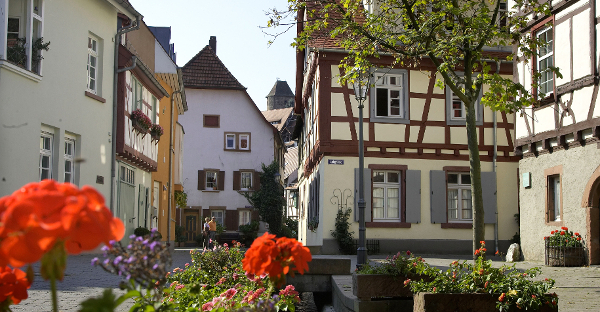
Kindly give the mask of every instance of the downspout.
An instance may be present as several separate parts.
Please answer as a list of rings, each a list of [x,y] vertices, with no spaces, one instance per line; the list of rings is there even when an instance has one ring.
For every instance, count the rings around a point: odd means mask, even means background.
[[[495,174],[497,171],[497,113],[493,110],[493,167],[492,169]],[[495,249],[497,255],[499,251],[498,240],[498,216],[497,189],[498,191],[497,183],[498,179],[495,176],[496,180],[495,186],[496,202],[496,210],[495,214],[494,233],[494,237]],[[496,63],[496,74],[499,74],[500,68],[502,62],[501,60]]]
[[[116,180],[116,144],[117,122],[117,95],[118,75],[120,72],[118,66],[118,52],[120,44],[121,35],[131,31],[139,29],[141,20],[141,15],[137,15],[136,18],[135,25],[127,28],[123,28],[117,31],[115,37],[114,60],[114,70],[113,93],[113,104],[112,137],[111,167],[111,174],[110,209],[114,216],[116,213],[116,206],[115,208],[116,200],[115,192]],[[133,63],[132,68],[136,66],[136,61],[132,56]]]
[[[170,126],[169,157],[169,167],[168,198],[168,208],[167,239],[167,244],[171,244],[171,222],[176,221],[171,217],[172,211],[172,200],[173,192],[172,188],[173,180],[173,172],[172,174],[174,148],[173,149],[174,133],[173,129],[174,119],[174,97],[177,93],[181,94],[182,90],[181,83],[183,77],[179,77],[180,85],[179,90],[174,91],[171,95],[171,111]]]

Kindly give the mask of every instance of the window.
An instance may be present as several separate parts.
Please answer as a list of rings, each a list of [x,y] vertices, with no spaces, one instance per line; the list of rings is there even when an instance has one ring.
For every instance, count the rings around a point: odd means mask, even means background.
[[[547,209],[548,213],[548,221],[561,221],[561,190],[560,175],[552,175],[547,177],[548,189],[548,205]]]
[[[375,121],[382,122],[408,123],[408,111],[407,72],[402,70],[389,69],[375,72],[374,76],[375,84],[371,91],[371,115]]]
[[[143,109],[143,89],[141,84],[132,74],[132,82],[133,102],[133,106],[132,110],[139,109]]]
[[[240,134],[239,137],[239,149],[244,150],[249,150],[249,135],[247,134]]]
[[[241,172],[241,190],[247,190],[252,188],[252,172]]]
[[[399,220],[400,216],[400,177],[401,175],[399,171],[373,171],[373,220],[387,220],[391,219],[395,220]]]
[[[133,169],[127,166],[121,166],[120,175],[120,181],[121,181],[128,184],[133,185],[135,184],[135,173]]]
[[[0,51],[6,51],[6,55],[0,52],[6,60],[36,74],[41,75],[42,50],[37,48],[38,41],[43,44],[48,42],[42,40],[43,32],[44,0],[34,0],[30,1],[16,0],[7,0],[5,1],[0,1],[0,12],[2,12],[0,20],[4,27],[0,27],[5,33],[0,34],[0,39],[6,35],[7,40],[0,43]],[[10,17],[6,16],[10,13]]]
[[[203,115],[204,127],[219,128],[220,126],[220,116],[218,115]]]
[[[250,151],[251,143],[251,137],[250,133],[233,133],[225,133],[224,136],[225,143],[224,150],[229,151]]]
[[[217,181],[218,173],[217,171],[206,171],[206,189],[208,190],[212,190],[210,189],[216,190],[218,189],[218,185]]]
[[[71,137],[65,137],[64,152],[64,164],[65,168],[64,175],[64,182],[75,183],[75,178],[74,180],[75,172],[74,158],[75,154],[75,139]]]
[[[222,226],[224,225],[224,210],[212,210],[210,211],[211,215],[211,218],[214,217],[216,223]]]
[[[12,40],[16,40],[19,38],[20,28],[20,18],[13,18],[9,17],[8,19],[7,32],[7,38],[10,42]]]
[[[40,151],[39,170],[40,180],[48,179],[52,179],[52,169],[53,139],[53,135],[47,132],[42,132],[40,139]]]
[[[553,66],[553,30],[552,25],[538,30],[535,34],[538,40],[544,41],[545,45],[538,47],[538,53],[535,64],[537,72],[541,73],[538,89],[539,94],[544,96],[544,97],[553,92],[554,87],[553,80],[553,72],[549,68]]]
[[[239,210],[239,225],[246,225],[250,223],[251,221],[251,211],[249,210]]]
[[[151,117],[152,121],[154,124],[158,124],[158,122],[157,118],[159,106],[158,101],[156,97],[152,95],[151,97],[152,105],[152,112]]]
[[[472,221],[472,212],[471,189],[470,173],[448,173],[448,178],[447,182],[448,188],[448,197],[447,201],[448,205],[448,222],[465,221]]]
[[[499,5],[498,20],[498,24],[500,27],[504,27],[508,26],[508,7],[507,0],[499,0]]]
[[[88,39],[88,51],[87,74],[87,90],[93,94],[97,94],[98,62],[98,40],[95,38],[90,36]]]
[[[464,104],[460,98],[446,85],[446,101],[447,123],[450,125],[465,125],[466,121],[466,108]],[[481,126],[483,119],[482,115],[483,111],[483,108],[480,101],[482,96],[482,92],[481,90],[479,96],[474,106],[475,110],[476,118],[476,124]],[[459,84],[458,88],[463,88],[463,86]]]
[[[235,149],[235,134],[226,134],[226,149]]]

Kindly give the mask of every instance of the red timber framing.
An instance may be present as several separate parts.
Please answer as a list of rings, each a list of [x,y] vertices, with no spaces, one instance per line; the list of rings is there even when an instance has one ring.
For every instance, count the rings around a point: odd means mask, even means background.
[[[356,125],[359,117],[353,115],[351,102],[354,92],[352,88],[332,87],[332,78],[331,68],[338,65],[344,54],[330,51],[318,51],[306,70],[303,89],[301,106],[296,108],[303,111],[306,107],[306,102],[309,96],[309,87],[316,78],[318,85],[318,112],[317,116],[319,139],[306,159],[304,166],[305,174],[310,174],[318,162],[325,156],[358,156],[358,142]],[[426,93],[409,92],[409,104],[411,99],[417,98],[426,100],[422,116],[409,115],[411,119],[400,137],[404,137],[404,142],[376,141],[376,122],[371,122],[369,118],[364,118],[365,126],[368,130],[368,137],[364,141],[365,157],[411,159],[458,160],[468,161],[468,144],[451,144],[451,127],[458,127],[462,128],[466,126],[448,125],[446,121],[440,121],[428,120],[432,99],[441,99],[446,100],[446,95],[442,93],[434,93],[436,78],[436,69],[432,62],[424,59],[418,68],[404,67],[408,72],[408,81],[410,86],[410,71],[420,71],[428,74],[430,78],[428,84]],[[514,128],[514,123],[509,123],[507,114],[502,112],[501,117],[497,122],[498,135],[505,133],[508,146],[498,146],[498,162],[517,162],[521,157],[514,155],[514,147],[511,132]],[[493,122],[484,122],[476,127],[479,129],[479,145],[481,161],[491,162],[493,157],[493,145],[484,145],[484,129],[493,130]],[[331,122],[348,122],[351,135],[350,140],[331,140]],[[424,135],[427,127],[444,127],[444,144],[424,143]],[[343,94],[345,109],[347,116],[331,116],[331,94]],[[502,63],[500,73],[506,75],[512,75],[513,65],[508,63]],[[409,140],[414,127],[418,127],[417,140],[412,142]],[[391,57],[381,57],[380,65],[391,64]],[[365,110],[369,111],[370,103],[367,99]],[[488,109],[485,117],[490,118]],[[491,71],[496,71],[493,63]],[[373,152],[373,147],[380,150]],[[398,150],[391,153],[390,149]]]

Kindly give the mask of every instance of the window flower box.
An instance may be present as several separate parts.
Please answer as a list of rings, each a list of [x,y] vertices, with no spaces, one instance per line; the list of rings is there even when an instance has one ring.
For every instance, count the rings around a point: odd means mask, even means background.
[[[144,114],[140,109],[136,109],[130,114],[130,118],[132,122],[132,126],[134,130],[136,130],[139,134],[143,134],[144,135],[148,132],[152,125],[152,123],[149,117]]]
[[[580,233],[569,231],[567,227],[561,227],[560,230],[551,231],[551,236],[544,237],[545,245],[545,265],[550,266],[583,266],[586,262],[586,254],[584,245]]]
[[[153,140],[157,142],[159,141],[164,132],[163,128],[158,124],[151,125],[150,132],[152,139]]]
[[[414,301],[413,312],[420,312],[430,311],[443,312],[453,312],[457,311],[472,312],[496,312],[500,310],[496,307],[498,298],[502,295],[498,294],[478,293],[432,293],[423,292],[415,294]],[[546,304],[541,306],[538,310],[529,310],[527,311],[550,312],[558,312],[558,305],[554,304]],[[515,306],[508,309],[508,312],[524,311]]]

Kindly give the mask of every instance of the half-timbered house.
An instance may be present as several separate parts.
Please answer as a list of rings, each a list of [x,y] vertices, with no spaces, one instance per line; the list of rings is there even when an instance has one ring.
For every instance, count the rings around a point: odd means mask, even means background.
[[[582,235],[588,249],[589,263],[600,264],[600,216],[598,207],[600,202],[600,174],[598,140],[600,136],[600,107],[596,104],[598,99],[597,39],[598,1],[553,1],[551,15],[533,17],[526,28],[522,30],[523,34],[537,37],[547,42],[534,59],[516,64],[514,78],[527,87],[531,89],[532,71],[538,71],[542,73],[538,91],[550,95],[541,99],[539,104],[523,110],[516,120],[516,149],[522,158],[519,163],[520,179],[520,204],[521,240],[525,259],[544,260],[544,237],[564,226]],[[553,65],[559,68],[562,78],[544,70]]]
[[[441,89],[435,86],[436,80],[441,78],[431,60],[423,59],[418,67],[397,67],[372,70],[372,85],[364,110],[364,152],[365,160],[364,183],[366,207],[366,239],[379,241],[379,250],[384,253],[405,250],[420,252],[472,253],[472,218],[469,161],[464,105],[454,97],[449,88]],[[331,38],[325,36],[311,41],[306,50],[297,53],[297,76],[295,113],[299,115],[295,134],[299,141],[299,200],[300,214],[299,239],[315,253],[334,254],[339,252],[337,243],[330,233],[334,228],[338,208],[352,208],[351,231],[358,233],[357,189],[358,173],[358,106],[352,86],[338,84],[340,60],[347,54]],[[514,216],[518,211],[517,178],[518,157],[513,152],[514,116],[493,111],[477,104],[477,127],[481,162],[485,217],[486,240],[490,249],[495,245],[505,249],[518,229]],[[487,48],[489,55],[505,56],[511,51],[510,47]],[[512,63],[500,63],[500,74],[512,76]],[[376,66],[387,66],[393,62],[388,55],[372,61]]]

